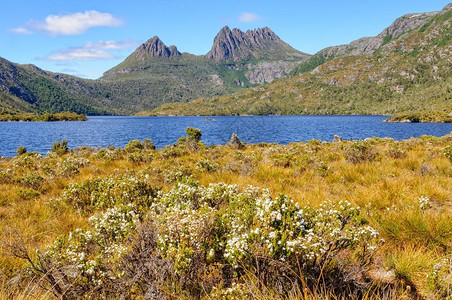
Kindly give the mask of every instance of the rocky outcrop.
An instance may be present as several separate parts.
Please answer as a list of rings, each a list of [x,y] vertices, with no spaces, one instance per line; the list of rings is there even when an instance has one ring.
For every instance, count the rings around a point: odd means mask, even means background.
[[[255,84],[260,84],[269,83],[276,79],[287,77],[291,71],[298,64],[294,62],[277,61],[275,62],[260,62],[256,64],[249,64],[245,66],[248,70],[245,74],[250,83]]]
[[[180,57],[181,53],[178,51],[176,46],[171,46],[167,47],[158,37],[159,36],[155,36],[151,39],[150,39],[145,43],[138,47],[132,55],[134,56],[136,60],[140,61],[144,61],[150,58],[159,57],[164,57],[168,58],[175,57]]]
[[[287,60],[302,60],[306,59],[310,56],[293,48],[282,40],[270,29],[266,27],[253,30],[249,30],[245,32],[235,28],[231,30],[228,26],[224,26],[220,31],[215,38],[211,50],[205,55],[209,59],[213,59],[218,62],[225,61],[231,61],[236,62],[254,58],[259,59],[265,58],[268,59],[280,58],[284,57]]]
[[[452,8],[450,4],[440,12],[434,12],[411,14],[405,15],[395,20],[390,26],[385,29],[378,35],[374,37],[366,37],[353,41],[349,44],[325,48],[318,53],[326,58],[331,58],[349,55],[358,56],[356,55],[370,54],[374,53],[386,44],[391,41],[400,39],[404,37],[404,34],[427,23],[432,17]]]
[[[230,140],[226,145],[233,149],[243,149],[245,148],[245,144],[239,140],[237,134],[233,133]]]

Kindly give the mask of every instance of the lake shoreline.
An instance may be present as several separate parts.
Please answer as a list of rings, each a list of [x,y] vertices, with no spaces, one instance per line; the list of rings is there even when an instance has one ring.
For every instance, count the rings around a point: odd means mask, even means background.
[[[203,133],[202,141],[207,145],[223,145],[227,143],[233,133],[237,134],[241,141],[256,144],[263,142],[267,143],[288,144],[292,142],[307,141],[314,139],[322,141],[332,141],[335,135],[341,136],[348,140],[352,139],[356,140],[374,137],[388,137],[398,140],[425,135],[442,136],[451,132],[452,128],[451,124],[433,123],[411,123],[403,124],[382,122],[388,116],[336,116],[327,115],[323,116],[211,116],[215,121],[206,121],[206,117],[197,116],[157,117],[105,116],[88,116],[87,121],[75,122],[0,122],[0,156],[13,157],[18,146],[24,146],[30,151],[35,151],[44,155],[50,150],[53,143],[67,139],[69,148],[85,146],[92,147],[104,147],[108,146],[123,147],[131,140],[151,138],[159,149],[177,142],[178,138],[183,136],[187,127],[192,127],[201,129]]]

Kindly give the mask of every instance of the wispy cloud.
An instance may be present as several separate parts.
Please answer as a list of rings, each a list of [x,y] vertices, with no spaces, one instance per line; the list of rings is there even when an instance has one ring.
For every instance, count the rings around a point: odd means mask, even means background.
[[[83,47],[88,48],[107,49],[116,50],[120,50],[129,49],[133,47],[137,47],[139,44],[138,40],[132,39],[126,39],[128,40],[118,41],[114,41],[110,40],[108,41],[90,42],[86,42]]]
[[[115,56],[105,51],[98,49],[92,49],[80,47],[81,48],[72,48],[64,50],[60,50],[53,53],[43,58],[49,61],[61,61],[82,60],[92,60],[107,59],[114,58]]]
[[[66,61],[89,60],[110,59],[116,57],[105,50],[123,50],[132,48],[137,46],[139,43],[137,40],[129,39],[128,40],[118,41],[112,41],[86,42],[83,46],[77,47],[73,47],[66,49],[59,50],[55,52],[50,54],[42,59],[49,61]]]
[[[242,22],[250,23],[255,22],[261,19],[261,15],[260,17],[258,14],[246,12],[242,12],[238,17],[238,19],[241,23]]]
[[[24,27],[18,27],[16,28],[10,29],[9,31],[13,33],[27,35],[34,33],[28,29]]]
[[[79,35],[94,27],[117,27],[122,26],[123,22],[122,20],[108,13],[104,13],[93,10],[89,10],[89,11],[73,13],[64,15],[50,15],[46,17],[44,21],[40,21],[32,20],[21,26],[10,30],[12,32],[20,34],[30,34],[39,31],[53,36],[64,35]]]

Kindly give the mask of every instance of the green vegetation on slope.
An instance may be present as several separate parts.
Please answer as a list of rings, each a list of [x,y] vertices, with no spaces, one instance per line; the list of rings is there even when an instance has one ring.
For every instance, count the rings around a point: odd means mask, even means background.
[[[9,114],[22,113],[31,112],[32,110],[31,105],[23,100],[5,93],[1,92],[0,93],[0,114]]]

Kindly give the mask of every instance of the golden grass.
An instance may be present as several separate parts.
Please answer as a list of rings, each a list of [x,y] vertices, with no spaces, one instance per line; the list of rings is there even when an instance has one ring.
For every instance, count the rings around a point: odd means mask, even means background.
[[[326,200],[336,201],[347,200],[365,209],[368,213],[371,225],[378,229],[386,242],[376,263],[395,271],[396,279],[411,283],[421,295],[428,295],[429,288],[425,279],[436,262],[452,252],[452,163],[443,155],[443,149],[452,143],[452,135],[440,138],[426,137],[397,142],[387,139],[372,139],[369,147],[378,154],[374,159],[352,163],[346,159],[353,143],[348,141],[337,143],[294,143],[286,146],[276,145],[249,145],[243,150],[233,150],[225,146],[205,147],[192,151],[186,150],[186,154],[166,157],[163,150],[154,151],[152,162],[137,164],[128,161],[125,153],[117,160],[101,160],[94,154],[85,154],[90,161],[89,166],[80,167],[77,175],[70,177],[46,174],[41,166],[29,167],[17,167],[13,165],[14,159],[1,159],[0,171],[13,170],[14,178],[5,183],[0,175],[0,244],[8,244],[11,240],[7,228],[13,228],[19,232],[30,249],[42,249],[51,244],[58,235],[66,234],[78,227],[86,227],[86,216],[70,207],[63,205],[56,208],[48,202],[58,197],[69,184],[97,177],[104,177],[129,171],[147,170],[151,175],[150,180],[157,186],[168,189],[175,183],[164,176],[182,169],[203,185],[220,182],[242,186],[253,185],[269,189],[272,195],[285,194],[301,204],[318,205]],[[16,179],[32,171],[40,173],[45,183],[36,190],[40,195],[26,200],[18,190],[29,188]],[[24,262],[8,255],[4,246],[0,256],[0,280],[6,280],[23,268]],[[196,166],[200,160],[206,160],[217,165],[215,170],[209,172]],[[318,299],[320,295],[300,290],[294,299]],[[420,210],[418,199],[422,196],[430,198],[431,208]],[[250,287],[260,299],[271,295]],[[61,162],[61,157],[41,159],[49,163]],[[403,156],[389,151],[396,146],[404,151]],[[0,291],[0,297],[5,296],[7,292],[3,287]],[[27,295],[18,294],[18,299],[28,299]],[[326,293],[325,299],[337,299],[331,296]],[[370,295],[365,299],[375,299],[376,295]],[[63,157],[76,156],[74,152]]]

